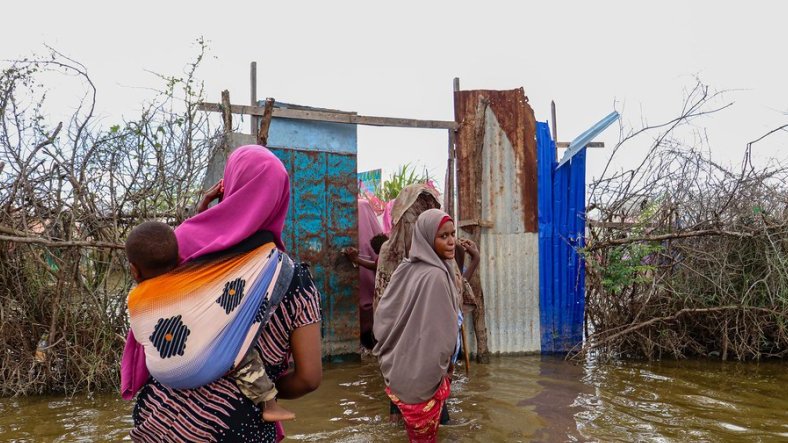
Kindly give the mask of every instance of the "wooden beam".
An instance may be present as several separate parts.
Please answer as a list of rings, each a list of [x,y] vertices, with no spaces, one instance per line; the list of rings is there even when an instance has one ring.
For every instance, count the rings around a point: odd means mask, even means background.
[[[462,228],[470,227],[474,227],[491,228],[495,226],[494,222],[487,220],[461,220],[457,222],[457,227]]]
[[[604,148],[605,146],[604,142],[590,142],[585,146],[588,148]],[[568,148],[570,144],[569,142],[556,142],[556,148]]]
[[[281,108],[274,108],[272,116],[276,118],[282,118],[364,125],[375,126],[438,129],[456,129],[460,126],[455,121],[425,120],[355,115],[355,114]],[[231,113],[264,116],[265,107],[256,106],[230,105]],[[221,112],[221,105],[214,103],[199,103],[198,110],[213,112]]]

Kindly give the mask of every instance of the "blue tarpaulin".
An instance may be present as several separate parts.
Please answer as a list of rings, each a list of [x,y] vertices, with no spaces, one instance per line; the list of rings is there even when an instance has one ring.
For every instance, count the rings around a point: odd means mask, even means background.
[[[540,296],[541,351],[545,353],[566,352],[582,341],[585,298],[585,263],[578,251],[584,246],[585,218],[585,188],[586,148],[582,147],[569,161],[557,168],[555,141],[552,140],[548,123],[537,122],[538,187],[539,258]]]

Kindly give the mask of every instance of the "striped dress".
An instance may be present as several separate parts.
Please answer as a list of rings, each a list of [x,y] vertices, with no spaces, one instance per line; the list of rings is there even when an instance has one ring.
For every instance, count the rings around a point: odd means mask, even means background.
[[[197,389],[179,390],[165,387],[152,378],[141,390],[137,398],[133,413],[134,426],[130,435],[133,441],[144,442],[276,442],[275,424],[262,421],[260,408],[242,394],[232,377],[226,376],[216,381]],[[292,282],[286,294],[271,316],[256,344],[264,359],[267,373],[274,381],[287,370],[290,350],[290,336],[294,329],[321,321],[320,296],[305,265],[296,265]]]

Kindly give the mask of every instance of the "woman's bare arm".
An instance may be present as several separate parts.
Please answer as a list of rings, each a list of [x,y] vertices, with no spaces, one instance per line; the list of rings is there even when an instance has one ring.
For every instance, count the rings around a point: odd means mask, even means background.
[[[349,247],[342,250],[342,252],[349,260],[357,265],[376,272],[377,266],[377,262],[366,259],[359,256],[359,251],[355,248]]]
[[[293,330],[290,341],[295,365],[294,371],[282,376],[276,383],[279,398],[286,399],[293,399],[298,398],[317,389],[322,381],[321,323],[317,322]]]
[[[465,270],[462,277],[469,281],[471,277],[477,269],[479,265],[480,261],[480,254],[476,246],[472,241],[465,239],[460,239],[458,242],[463,248],[471,257],[471,263]]]

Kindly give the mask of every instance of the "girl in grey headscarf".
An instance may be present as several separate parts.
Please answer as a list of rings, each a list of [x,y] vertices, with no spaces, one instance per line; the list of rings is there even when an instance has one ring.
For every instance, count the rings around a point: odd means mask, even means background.
[[[415,224],[408,258],[403,260],[392,276],[375,312],[374,333],[378,342],[373,352],[379,357],[380,368],[387,386],[386,392],[402,413],[411,441],[435,441],[441,408],[449,394],[448,370],[457,344],[459,305],[454,273],[455,230],[453,221],[447,214],[437,209],[430,209],[421,214]]]

